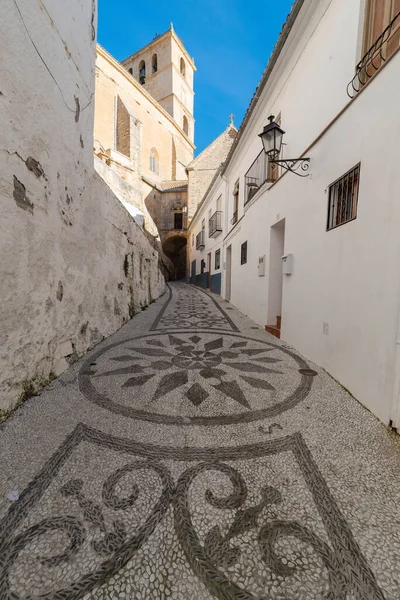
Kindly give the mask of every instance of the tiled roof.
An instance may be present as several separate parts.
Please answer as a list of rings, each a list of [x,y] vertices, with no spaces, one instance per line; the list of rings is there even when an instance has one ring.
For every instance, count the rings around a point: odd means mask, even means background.
[[[179,190],[180,191],[187,190],[188,185],[188,181],[186,180],[177,180],[175,181],[169,180],[165,181],[164,180],[161,184],[163,191],[175,191]]]
[[[225,160],[229,150],[237,134],[237,128],[231,124],[196,157],[188,164],[187,169],[195,169],[200,164],[209,162],[208,167],[217,168]]]

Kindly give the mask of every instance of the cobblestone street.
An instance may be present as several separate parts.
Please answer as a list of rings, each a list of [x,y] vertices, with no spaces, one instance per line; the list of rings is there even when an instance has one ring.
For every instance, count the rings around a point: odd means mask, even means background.
[[[267,333],[223,300],[183,283],[173,283],[164,296],[99,345],[34,398],[29,400],[0,427],[1,484],[0,513],[0,599],[114,599],[251,600],[398,600],[400,596],[400,441],[322,370]]]

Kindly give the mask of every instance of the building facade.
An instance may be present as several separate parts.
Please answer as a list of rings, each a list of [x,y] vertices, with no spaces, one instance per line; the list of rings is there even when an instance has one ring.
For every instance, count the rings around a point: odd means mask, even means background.
[[[188,181],[186,169],[188,164],[192,162],[194,153],[193,84],[194,64],[172,27],[137,53],[120,63],[101,47],[97,46],[96,71],[95,133],[95,153],[104,160],[110,169],[137,190],[136,194],[125,198],[128,203],[133,203],[142,212],[145,229],[159,241],[165,254],[174,265],[168,274],[172,279],[185,276],[186,264],[187,216],[187,195]],[[178,88],[186,90],[187,107],[182,108]],[[139,75],[138,65],[144,62],[146,75]],[[123,193],[124,185],[119,185],[118,190]],[[185,65],[181,74],[181,58]]]
[[[188,238],[188,227],[198,205],[220,166],[225,160],[237,133],[232,121],[224,132],[195,158],[193,105],[194,92],[193,88],[195,65],[171,25],[170,29],[121,63],[116,60],[105,50],[98,45],[96,66],[95,141],[95,152],[109,168],[107,180],[115,185],[114,190],[127,204],[131,203],[141,212],[145,230],[160,241],[164,255],[174,264],[168,275],[176,280],[185,277],[188,266],[187,242]],[[124,180],[131,185],[132,190],[126,195]],[[115,174],[121,179],[116,181]]]
[[[203,252],[212,256],[207,261],[214,265],[216,251],[221,251],[221,294],[244,313],[324,368],[386,424],[400,427],[399,397],[400,383],[400,282],[397,276],[397,258],[400,254],[400,243],[396,223],[400,223],[400,206],[398,202],[400,147],[398,143],[400,124],[398,101],[400,94],[400,6],[398,1],[297,0],[281,33],[228,157],[214,185],[213,203],[218,197],[223,215],[218,247],[205,246]],[[296,163],[297,174],[267,160],[259,137],[271,114],[285,132],[279,159],[310,158],[303,172],[301,163]],[[189,232],[196,237],[199,225],[208,218],[209,200],[204,198]],[[191,264],[198,253],[191,244]]]

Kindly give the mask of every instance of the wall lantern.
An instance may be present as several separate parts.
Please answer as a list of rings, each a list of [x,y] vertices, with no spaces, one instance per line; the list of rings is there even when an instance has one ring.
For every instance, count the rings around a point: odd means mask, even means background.
[[[281,151],[283,136],[285,133],[274,120],[275,118],[272,114],[269,118],[270,123],[264,127],[263,132],[258,136],[261,138],[265,152],[268,158],[268,162],[274,165],[279,165],[285,169],[294,173],[299,176],[304,177],[308,176],[297,172],[297,170],[308,171],[309,168],[310,158],[286,159],[277,159]]]

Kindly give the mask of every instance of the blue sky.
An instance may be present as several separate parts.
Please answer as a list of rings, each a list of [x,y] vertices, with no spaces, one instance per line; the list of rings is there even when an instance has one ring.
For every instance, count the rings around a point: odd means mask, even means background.
[[[117,60],[122,60],[152,40],[155,35],[163,33],[173,21],[175,31],[182,40],[189,54],[194,58],[197,69],[195,76],[195,141],[197,154],[216,138],[228,125],[231,111],[235,116],[235,126],[239,126],[292,4],[292,0],[191,0],[154,0],[150,3],[128,0],[99,0],[99,23],[98,40]]]

